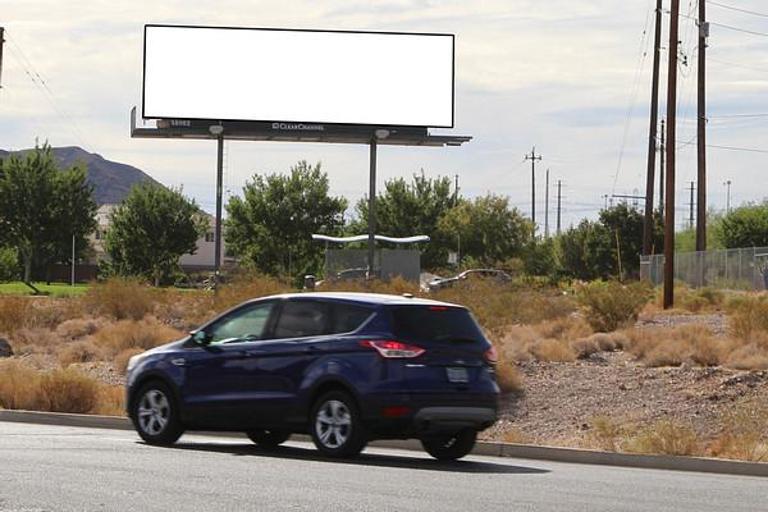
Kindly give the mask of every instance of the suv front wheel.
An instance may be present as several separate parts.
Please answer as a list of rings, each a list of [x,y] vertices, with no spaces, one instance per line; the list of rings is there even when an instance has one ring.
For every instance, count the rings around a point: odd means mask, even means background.
[[[183,434],[184,428],[181,422],[173,393],[167,385],[159,381],[153,381],[142,386],[133,402],[130,415],[136,429],[141,438],[149,444],[158,445],[171,445]]]
[[[348,393],[341,391],[331,391],[321,396],[314,404],[311,415],[311,432],[314,443],[318,450],[325,455],[333,457],[351,457],[360,453],[365,446],[367,442],[359,411],[353,399]]]

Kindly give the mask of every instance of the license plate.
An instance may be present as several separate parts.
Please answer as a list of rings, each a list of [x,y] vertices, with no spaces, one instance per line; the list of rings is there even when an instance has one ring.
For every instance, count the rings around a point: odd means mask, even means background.
[[[446,367],[447,377],[448,381],[454,383],[465,383],[469,382],[469,377],[467,369],[463,367]]]

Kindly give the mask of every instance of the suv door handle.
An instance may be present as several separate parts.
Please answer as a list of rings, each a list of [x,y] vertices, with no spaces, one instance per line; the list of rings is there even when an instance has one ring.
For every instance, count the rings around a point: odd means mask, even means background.
[[[304,348],[304,352],[307,353],[315,353],[319,351],[321,349],[315,345],[309,345]]]
[[[172,364],[181,367],[186,366],[186,359],[184,358],[174,358],[176,359],[172,359],[171,362]]]

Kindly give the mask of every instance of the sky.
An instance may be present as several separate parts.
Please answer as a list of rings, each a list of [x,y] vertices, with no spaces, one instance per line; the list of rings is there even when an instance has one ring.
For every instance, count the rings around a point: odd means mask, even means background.
[[[46,140],[54,146],[77,145],[108,159],[137,166],[165,185],[179,186],[209,212],[214,209],[216,152],[214,141],[143,140],[129,138],[129,110],[141,103],[143,27],[145,23],[452,33],[456,35],[456,108],[454,129],[431,132],[474,136],[470,143],[460,148],[379,148],[379,188],[385,180],[424,171],[430,177],[459,175],[461,193],[470,197],[491,193],[504,195],[527,216],[531,211],[531,166],[524,159],[534,146],[542,158],[536,169],[537,219],[543,230],[546,169],[550,170],[550,230],[554,230],[555,183],[562,181],[564,227],[595,216],[612,194],[644,195],[655,0],[490,0],[464,1],[408,0],[386,1],[330,0],[297,1],[229,0],[132,0],[0,0],[0,25],[7,29],[0,93],[0,149],[22,149]],[[726,203],[726,181],[731,180],[732,205],[768,197],[768,9],[763,0],[720,0],[706,4],[711,25],[708,53],[708,144],[708,167],[709,209],[723,210]],[[285,172],[299,160],[320,161],[329,176],[332,192],[355,202],[367,193],[368,151],[366,146],[251,142],[227,142],[225,152],[225,197],[239,193],[254,173]],[[677,225],[685,227],[690,197],[687,188],[696,175],[696,104],[697,0],[682,0],[678,125]],[[666,75],[669,13],[665,0],[662,75]],[[666,83],[662,80],[661,113],[665,114]]]

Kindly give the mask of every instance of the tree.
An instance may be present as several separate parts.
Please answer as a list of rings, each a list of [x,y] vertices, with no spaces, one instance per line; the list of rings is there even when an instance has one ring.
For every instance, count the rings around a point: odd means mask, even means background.
[[[251,265],[259,271],[273,275],[289,274],[302,276],[307,273],[315,273],[321,268],[323,250],[322,246],[310,238],[314,233],[337,234],[343,231],[343,214],[347,207],[347,202],[343,197],[330,197],[327,173],[321,171],[320,162],[313,167],[305,161],[301,161],[286,174],[255,175],[243,188],[243,197],[232,197],[227,204],[226,241],[231,252],[243,262]]]
[[[763,247],[768,247],[768,201],[758,204],[748,204],[735,209],[724,216],[717,230],[717,235],[719,239],[726,248]]]
[[[510,208],[508,198],[489,194],[472,200],[460,200],[456,206],[445,213],[438,222],[438,227],[443,239],[454,242],[456,247],[461,246],[461,256],[471,257],[484,265],[493,265],[510,258],[521,256],[524,248],[531,239],[533,231],[531,221],[523,216],[516,208]]]
[[[87,236],[95,227],[96,204],[93,198],[93,188],[87,183],[85,168],[78,166],[64,170],[59,170],[49,145],[45,144],[21,155],[13,154],[0,165],[0,224],[5,244],[18,252],[24,270],[23,277],[25,283],[37,292],[31,284],[33,265],[69,260],[73,235],[81,253],[88,248]]]
[[[197,246],[197,240],[207,231],[209,222],[199,209],[194,200],[186,198],[179,189],[171,189],[152,183],[146,182],[134,186],[127,197],[110,213],[110,225],[105,236],[105,248],[111,260],[112,271],[122,275],[147,277],[158,286],[178,269],[180,256],[195,253]]]
[[[441,217],[456,204],[456,198],[451,189],[451,181],[449,177],[427,178],[422,170],[420,174],[414,174],[410,184],[403,178],[397,178],[387,181],[383,192],[376,197],[376,233],[394,237],[405,237],[419,235],[427,235],[431,237],[431,241],[423,246],[422,264],[429,269],[445,264],[449,245],[442,239],[437,227]],[[357,221],[349,227],[355,234],[367,233],[368,215],[368,199],[364,198],[356,204]]]

